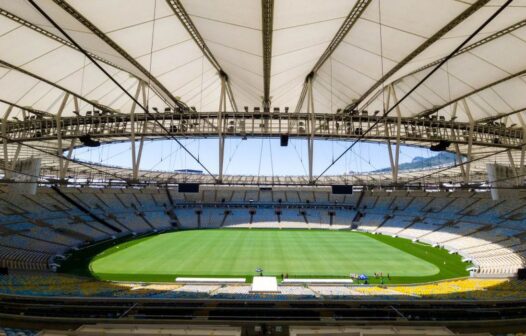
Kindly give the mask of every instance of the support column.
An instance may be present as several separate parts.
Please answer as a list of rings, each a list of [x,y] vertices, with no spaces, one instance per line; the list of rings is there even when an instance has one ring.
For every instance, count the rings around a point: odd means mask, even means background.
[[[395,108],[395,109],[397,116],[397,134],[396,138],[395,155],[395,168],[394,181],[395,185],[398,181],[399,163],[400,150],[401,130],[401,113],[399,105]],[[393,103],[397,105],[398,101],[394,87],[391,85],[392,94],[393,98]]]
[[[391,142],[389,139],[387,140],[388,146],[388,151],[391,167],[393,183],[396,184],[398,183],[399,161],[400,148],[401,136],[401,112],[399,107],[397,106],[395,110],[397,115],[396,141],[395,146],[395,154],[393,155]],[[394,105],[398,102],[396,94],[394,89],[392,85],[389,85],[388,89],[388,93],[386,110],[388,109],[392,96]],[[387,123],[385,127],[387,137],[390,137],[389,130]]]
[[[221,80],[220,99],[218,113],[218,123],[217,127],[218,131],[218,136],[219,144],[218,142],[219,154],[218,152],[219,158],[219,170],[218,183],[222,183],[223,179],[224,159],[224,147],[225,141],[223,131],[223,120],[222,116],[226,109],[226,88],[225,77],[222,75]]]
[[[11,161],[11,170],[14,170],[16,166],[16,163],[18,159],[22,146],[22,144],[20,143],[18,143],[15,153],[12,160]]]
[[[60,175],[60,179],[65,179],[66,174],[69,167],[69,164],[71,160],[73,149],[76,143],[77,138],[72,138],[70,144],[68,148],[67,160],[65,160],[63,169],[61,170]]]
[[[7,121],[10,114],[14,106],[10,105],[4,114],[2,121],[2,128],[1,128],[3,139],[3,145],[4,163],[4,167],[8,169],[9,160],[8,149],[7,128]],[[6,179],[11,177],[11,171],[10,171],[6,169],[4,171],[4,176]]]
[[[469,107],[465,99],[463,99],[462,102],[464,109],[465,112],[468,117],[469,121],[468,145],[467,162],[465,165],[465,173],[466,175],[465,182],[468,183],[470,182],[470,172],[472,156],[473,136],[474,126],[475,122],[474,118],[473,118]]]
[[[458,142],[454,144],[455,149],[456,157],[461,173],[462,178],[464,182],[464,183],[468,184],[468,178],[465,167],[462,163],[463,162],[462,158],[462,154],[459,147]],[[456,118],[456,114],[458,109],[458,102],[455,102],[453,105],[452,118]],[[453,127],[451,131],[453,136],[453,137],[458,140],[459,140],[460,136],[455,130]]]
[[[148,125],[147,116],[143,123],[142,131],[142,135],[139,142],[139,149],[136,158],[136,175],[133,179],[138,179],[138,173],[140,169],[140,165],[142,157],[145,136],[147,129]],[[143,106],[147,107],[148,109],[148,101],[146,91],[146,85],[144,82],[141,88],[142,102]]]
[[[524,173],[525,175],[525,167],[526,161],[525,163],[526,155],[526,122],[523,117],[521,113],[518,113],[518,118],[522,127],[523,131],[523,136],[522,143],[520,160],[519,165],[520,165],[519,170],[519,185],[522,185],[525,178]]]
[[[462,164],[462,157],[458,143],[456,143],[454,144],[456,155],[456,156],[459,166],[464,183],[468,183],[468,178],[465,167]]]
[[[307,104],[307,112],[310,116],[310,129],[309,127],[310,134],[308,140],[308,163],[309,183],[312,184],[314,183],[313,176],[314,147],[315,122],[313,94],[312,89],[312,76],[308,78],[307,97],[308,97]]]
[[[79,101],[78,97],[74,96],[73,96],[74,110],[78,112],[79,114],[80,112],[79,105]]]
[[[524,175],[525,173],[525,167],[526,161],[525,163],[526,155],[526,126],[523,126],[523,146],[521,147],[521,151],[519,173],[519,185],[522,185],[525,177]]]
[[[134,181],[138,179],[138,168],[136,151],[135,136],[135,110],[137,105],[136,102],[138,100],[143,84],[140,80],[137,85],[136,91],[134,96],[134,100],[130,112],[130,137],[131,143],[132,165],[132,178]]]
[[[508,159],[512,170],[516,180],[516,184],[519,185],[519,173],[515,164],[515,162],[512,154],[511,149],[507,151]]]
[[[65,160],[63,169],[60,174],[61,178],[65,178],[65,177],[67,173],[73,152],[74,146],[76,145],[77,137],[79,134],[80,124],[77,124],[75,128],[75,134],[74,132],[75,137],[72,139],[68,148],[67,160]],[[73,96],[73,100],[75,111],[80,112],[79,109],[78,97]]]
[[[135,179],[138,178],[138,173],[140,169],[140,165],[142,157],[145,136],[143,135],[142,135],[139,142],[139,149],[137,154],[136,165],[137,177],[136,175]],[[145,134],[147,130],[147,124],[148,124],[145,120],[143,125],[142,132],[144,134]]]
[[[69,93],[66,93],[63,98],[61,104],[57,113],[55,117],[56,124],[57,138],[57,154],[59,158],[59,179],[62,181],[65,177],[64,160],[63,156],[62,137],[62,121],[61,117],[66,105],[70,95]]]

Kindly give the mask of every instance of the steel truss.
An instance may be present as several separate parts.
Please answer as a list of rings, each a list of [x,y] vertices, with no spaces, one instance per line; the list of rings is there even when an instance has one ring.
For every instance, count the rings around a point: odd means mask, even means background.
[[[171,135],[179,137],[277,137],[285,133],[290,137],[328,139],[351,139],[361,137],[364,131],[376,123],[375,127],[362,138],[366,141],[381,141],[435,143],[443,139],[454,144],[470,144],[480,146],[514,149],[521,149],[525,132],[520,128],[507,128],[492,124],[478,124],[432,119],[371,116],[363,114],[358,115],[314,113],[221,112],[195,112],[177,113],[171,112],[150,114],[140,113],[113,115],[101,113],[89,116],[63,116],[59,118],[33,118],[22,121],[4,121],[5,134],[9,141],[27,142],[72,139],[87,134],[102,141],[112,142],[119,138],[145,137],[150,138],[166,137],[166,133],[161,126],[170,131]]]

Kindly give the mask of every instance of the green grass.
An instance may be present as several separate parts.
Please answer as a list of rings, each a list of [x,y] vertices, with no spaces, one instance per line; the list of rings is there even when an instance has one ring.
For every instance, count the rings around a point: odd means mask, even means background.
[[[262,267],[265,275],[276,275],[287,274],[291,277],[348,277],[350,273],[364,273],[370,276],[375,272],[380,272],[391,277],[390,283],[415,283],[467,276],[466,265],[458,255],[450,255],[447,251],[422,244],[415,244],[405,239],[347,231],[309,230],[269,230],[223,229],[221,230],[197,230],[167,233],[126,242],[110,248],[94,257],[89,266],[93,276],[103,280],[134,281],[173,281],[178,276],[231,277],[250,277],[255,275],[255,268]],[[373,283],[381,280],[371,279]]]

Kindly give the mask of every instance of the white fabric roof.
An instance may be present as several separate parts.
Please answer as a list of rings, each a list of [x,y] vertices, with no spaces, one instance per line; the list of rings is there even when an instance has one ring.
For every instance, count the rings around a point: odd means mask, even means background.
[[[166,0],[35,0],[37,4],[121,84],[133,95],[139,79],[149,83],[152,89],[148,91],[149,106],[165,107],[174,98],[201,111],[218,110],[220,95],[220,76]],[[433,68],[417,70],[446,56],[501,6],[505,0],[491,0],[459,21],[454,27],[409,60],[384,82],[379,80],[415,50],[465,11],[480,2],[475,0],[372,0],[341,42],[314,76],[313,91],[316,112],[333,113],[360,98],[361,106],[369,110],[382,110],[386,95],[374,95],[391,83],[399,99]],[[81,110],[92,109],[88,102],[94,101],[122,113],[129,113],[132,101],[97,68],[62,34],[26,0],[0,0],[0,100],[55,114],[66,90],[82,97]],[[472,48],[454,57],[401,104],[402,116],[415,116],[435,107],[442,107],[438,114],[466,121],[468,117],[462,103],[455,110],[450,102],[464,95],[471,114],[475,120],[513,112],[526,107],[526,78],[520,74],[526,70],[526,0],[515,1],[468,43]],[[272,107],[295,107],[299,100],[305,79],[359,0],[274,0],[270,84]],[[231,0],[179,0],[182,6],[212,54],[228,77],[238,107],[261,105],[264,85],[261,1]],[[507,123],[521,125],[524,112],[518,112],[503,120]],[[77,18],[64,10],[67,5],[88,21]],[[69,116],[74,108],[71,101],[63,113]],[[477,41],[499,35],[477,46]],[[510,31],[504,30],[514,25],[523,25]],[[374,87],[368,96],[363,95]]]

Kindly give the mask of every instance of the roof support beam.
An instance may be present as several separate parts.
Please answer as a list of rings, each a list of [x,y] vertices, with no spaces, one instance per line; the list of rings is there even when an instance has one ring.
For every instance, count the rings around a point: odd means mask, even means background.
[[[354,102],[346,107],[346,109],[352,109],[359,105],[360,103],[383,83],[422,52],[449,32],[489,2],[491,0],[477,0],[477,1],[433,35],[424,42],[386,73],[376,82],[360,97]]]
[[[84,97],[72,91],[38,75],[16,66],[2,60],[0,60],[0,65],[6,67],[34,78],[58,89],[83,101],[103,111],[111,113],[116,113],[118,114],[121,113],[111,108],[95,102],[91,101]]]
[[[271,64],[272,52],[273,17],[274,4],[274,0],[261,0],[262,8],[262,39],[263,61],[264,87],[264,94],[262,103],[264,111],[270,111],[271,100],[270,93]]]
[[[452,56],[455,57],[468,52],[472,50],[508,34],[518,29],[526,26],[526,20],[522,20],[514,24],[492,34],[463,48]],[[441,58],[425,65],[398,79],[393,83],[397,83],[410,76],[432,67],[440,63],[445,58]]]
[[[0,99],[0,103],[3,103],[10,106],[15,107],[32,114],[39,116],[44,116],[53,117],[53,114],[48,112],[44,111],[37,110],[30,107],[25,107],[18,104],[7,101],[3,99]]]
[[[100,30],[84,16],[78,12],[64,0],[53,0],[56,4],[91,31],[95,35],[108,45],[132,65],[145,77],[147,81],[151,82],[152,89],[156,91],[158,95],[164,99],[169,105],[176,106],[183,109],[187,108],[186,104],[180,101],[146,69],[123,49],[103,32]]]
[[[521,108],[504,114],[502,114],[495,116],[484,118],[476,120],[477,123],[486,123],[493,122],[502,118],[506,118],[513,115],[518,114],[522,112],[526,111],[526,106],[525,108]]]
[[[221,66],[212,53],[191,19],[181,2],[178,0],[166,0],[168,4],[181,23],[201,50],[203,54],[217,71],[220,77],[225,79],[226,87],[230,103],[234,111],[238,111],[237,106],[230,84],[228,80],[228,75],[224,71]]]
[[[148,109],[146,105],[142,104],[136,99],[106,70],[97,62],[73,39],[67,33],[63,28],[59,25],[40,7],[36,4],[34,0],[28,0],[38,12],[44,16],[47,20],[75,45],[80,50],[81,50],[86,57],[97,67],[116,85],[136,104],[143,110],[146,115],[152,116]],[[215,181],[216,179],[214,176],[192,152],[188,150],[188,148],[182,144],[180,140],[173,136],[169,130],[160,122],[154,119],[156,123],[160,126],[167,136],[171,138],[207,172]]]
[[[508,0],[503,4],[486,20],[458,46],[440,63],[431,71],[425,76],[414,86],[399,99],[390,109],[386,111],[382,114],[382,118],[387,117],[392,110],[396,108],[408,97],[443,65],[457,52],[461,49],[475,36],[481,31],[493,20],[512,3],[513,0]],[[318,176],[316,180],[320,178],[339,160],[350,150],[354,147],[354,145],[370,132],[379,122],[377,122],[371,126],[363,132],[362,131],[360,137],[356,140],[344,151]]]
[[[337,48],[368,6],[373,0],[358,0],[355,4],[326,49],[315,64],[313,68],[305,80],[295,111],[300,112],[302,106],[307,93],[307,84],[309,77],[314,76],[332,54],[336,48]]]
[[[486,44],[490,42],[508,34],[518,29],[526,26],[526,20],[522,20],[495,33],[471,44],[463,48],[453,55],[453,57],[459,56],[476,48]],[[419,68],[414,71],[395,80],[392,84],[395,85],[407,78],[418,73],[430,68],[438,64],[444,60],[444,58],[442,58],[427,64]],[[377,99],[385,88],[384,87],[379,90],[362,106],[361,105],[360,110],[366,109],[375,99]],[[495,121],[500,118],[499,116]]]
[[[0,9],[0,14],[20,24],[41,34],[53,40],[69,47],[76,50],[80,50],[76,47],[70,42],[46,30],[41,27],[11,13],[3,9]],[[129,73],[128,71],[109,61],[95,54],[91,53],[90,54],[92,57],[102,62],[118,69]]]
[[[456,98],[446,103],[421,112],[416,115],[418,117],[426,117],[454,103],[459,102],[465,99],[482,91],[497,85],[504,82],[526,74],[526,69],[519,72],[505,77],[498,80],[476,89],[466,94]]]

